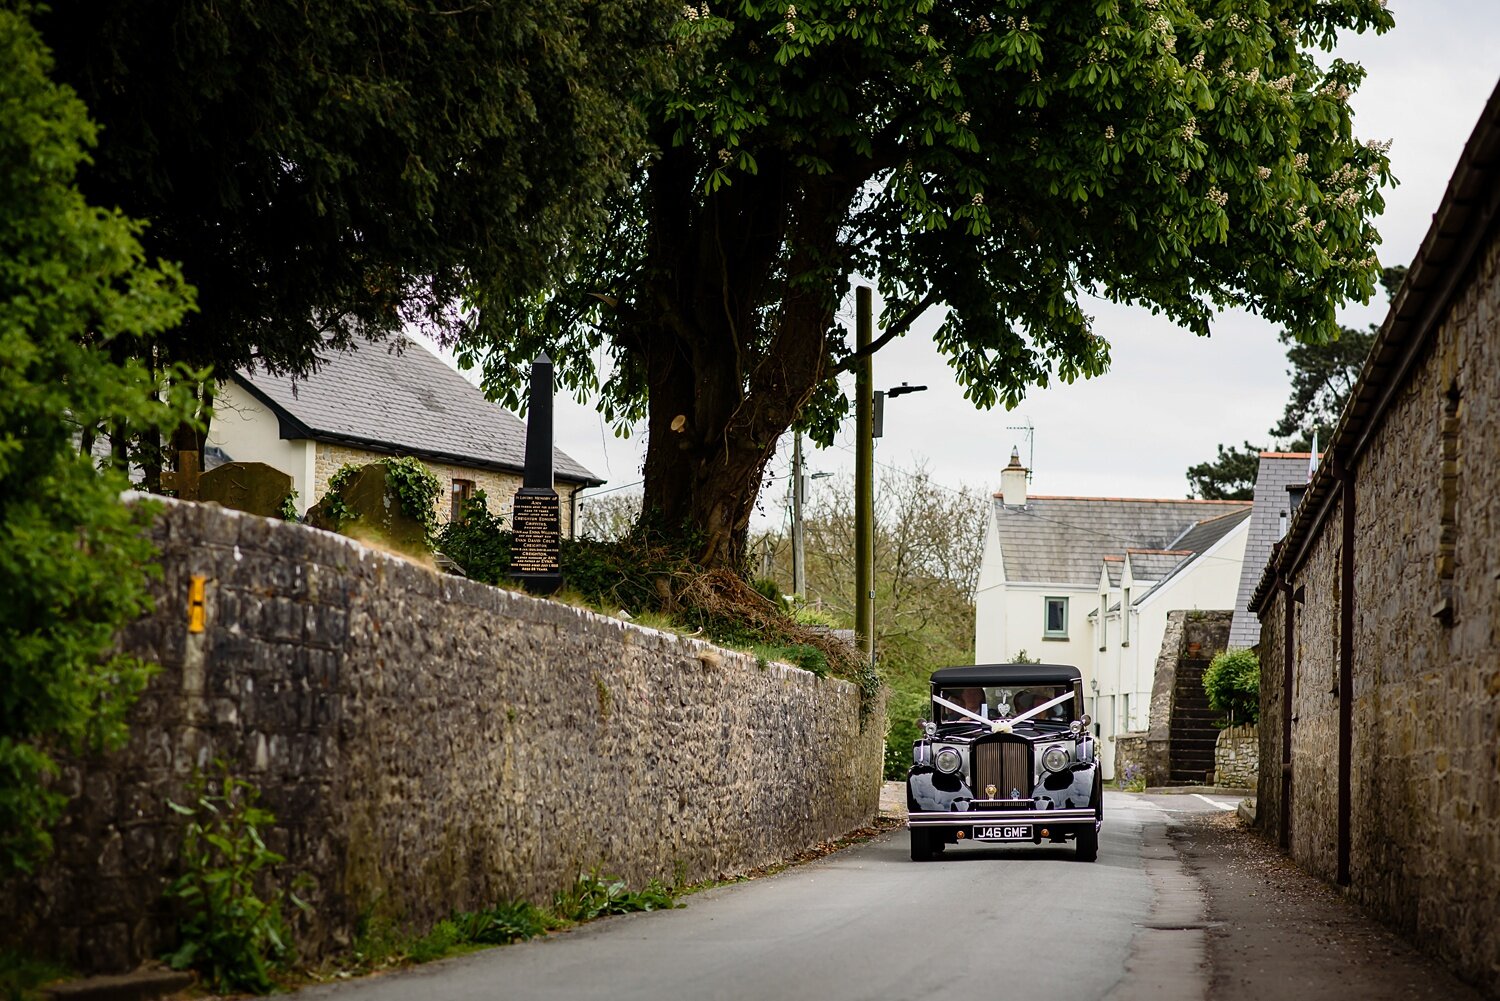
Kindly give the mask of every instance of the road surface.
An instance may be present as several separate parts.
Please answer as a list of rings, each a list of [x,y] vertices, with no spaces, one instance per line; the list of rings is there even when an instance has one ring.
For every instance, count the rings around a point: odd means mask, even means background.
[[[1072,846],[984,847],[972,844],[951,847],[933,863],[911,863],[904,829],[781,874],[688,896],[682,909],[607,919],[568,932],[383,976],[305,990],[298,997],[334,1001],[488,1001],[492,999],[704,999],[708,1001],[814,998],[823,1001],[990,997],[1043,997],[1053,1001],[1201,999],[1206,991],[1202,898],[1164,835],[1175,815],[1233,810],[1233,799],[1187,795],[1151,797],[1108,792],[1099,860],[1092,864],[1075,861]]]

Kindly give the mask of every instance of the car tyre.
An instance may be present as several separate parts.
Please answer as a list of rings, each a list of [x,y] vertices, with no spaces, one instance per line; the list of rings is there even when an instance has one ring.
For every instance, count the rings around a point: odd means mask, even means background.
[[[1079,861],[1086,862],[1093,862],[1097,860],[1099,843],[1099,833],[1096,827],[1091,826],[1079,831],[1076,837],[1076,856]]]
[[[913,861],[930,861],[934,855],[932,833],[919,828],[911,828],[909,832],[910,836],[910,856]]]
[[[1099,832],[1102,825],[1103,808],[1102,781],[1100,773],[1096,767],[1092,796],[1096,811],[1096,824],[1079,832],[1076,837],[1076,854],[1079,861],[1092,862],[1097,861],[1099,842]]]

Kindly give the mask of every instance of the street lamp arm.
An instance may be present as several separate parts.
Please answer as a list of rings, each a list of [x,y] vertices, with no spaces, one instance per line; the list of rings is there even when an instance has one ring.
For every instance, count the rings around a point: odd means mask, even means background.
[[[831,371],[831,376],[850,371],[864,358],[876,352],[891,340],[907,332],[917,319],[938,301],[938,293],[932,290],[922,300],[911,306],[901,318],[890,325],[883,334],[868,345],[853,352]]]

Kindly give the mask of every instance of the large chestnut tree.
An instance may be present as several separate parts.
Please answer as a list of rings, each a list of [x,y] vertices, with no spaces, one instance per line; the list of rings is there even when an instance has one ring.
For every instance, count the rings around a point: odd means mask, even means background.
[[[1015,405],[1029,386],[1101,373],[1110,351],[1079,302],[1085,294],[1144,305],[1203,335],[1220,307],[1245,307],[1314,339],[1332,334],[1339,303],[1369,297],[1378,272],[1372,223],[1389,170],[1383,147],[1356,139],[1347,98],[1363,76],[1359,66],[1323,56],[1341,29],[1385,31],[1393,23],[1381,0],[795,0],[719,0],[684,7],[674,51],[684,81],[649,109],[656,154],[641,162],[628,195],[614,203],[613,235],[574,257],[568,277],[543,297],[477,298],[481,316],[466,347],[496,393],[516,403],[525,361],[544,348],[560,362],[565,382],[621,422],[645,422],[645,517],[687,543],[705,565],[737,565],[758,485],[780,435],[797,422],[826,437],[847,406],[834,379],[855,362],[847,336],[832,321],[853,274],[875,275],[887,310],[877,347],[931,307],[947,307],[936,341],[976,406]]]

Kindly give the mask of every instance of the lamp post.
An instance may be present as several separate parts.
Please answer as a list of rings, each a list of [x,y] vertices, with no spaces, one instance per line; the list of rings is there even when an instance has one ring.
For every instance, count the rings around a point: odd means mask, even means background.
[[[873,669],[875,661],[874,617],[874,438],[883,435],[883,405],[885,397],[895,397],[925,390],[926,386],[911,386],[907,382],[882,393],[872,392],[873,373],[870,356],[866,354],[859,360],[856,372],[856,420],[855,509],[856,560],[855,607],[856,639]],[[872,290],[867,285],[856,289],[856,350],[867,350],[873,338]]]

